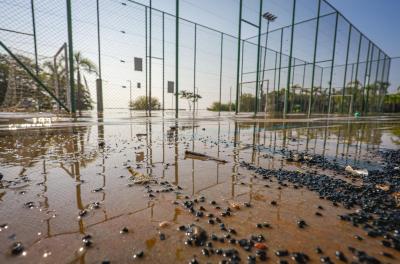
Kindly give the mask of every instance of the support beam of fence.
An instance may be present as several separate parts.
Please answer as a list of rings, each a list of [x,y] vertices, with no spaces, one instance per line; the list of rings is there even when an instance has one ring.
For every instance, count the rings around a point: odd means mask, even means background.
[[[374,51],[376,47],[373,45],[372,44],[371,54],[370,58],[371,58],[369,69],[367,83],[365,86],[366,90],[366,103],[364,109],[364,113],[368,113],[369,96],[371,80],[372,68],[372,62],[374,58]]]
[[[150,0],[149,20],[149,115],[151,118],[152,110],[152,59],[153,61],[152,52],[152,0]]]
[[[361,112],[364,113],[365,111],[365,91],[367,87],[367,83],[369,82],[370,75],[369,77],[370,59],[372,52],[370,51],[374,49],[372,48],[371,50],[371,47],[372,45],[370,41],[368,45],[367,60],[365,69],[364,82],[364,83],[362,87],[362,101]]]
[[[353,113],[354,107],[354,105],[356,101],[356,90],[361,83],[358,80],[358,73],[360,61],[361,49],[363,35],[361,33],[360,35],[358,48],[357,57],[357,62],[355,72],[354,87],[352,87],[353,98],[353,102],[352,109],[351,108],[350,112]]]
[[[163,109],[162,113],[164,117],[165,103],[165,14],[163,11],[162,16],[162,59],[163,57],[162,64],[162,111]]]
[[[196,103],[196,78],[197,60],[197,24],[195,24],[194,27],[194,62],[193,83],[193,92],[194,96],[193,109],[193,116],[195,115]]]
[[[337,12],[336,14],[335,27],[333,43],[332,58],[330,76],[329,82],[328,101],[328,115],[330,115],[331,111],[331,99],[332,91],[333,77],[335,61],[337,39],[338,27],[339,13]]]
[[[314,46],[313,63],[311,85],[309,100],[308,107],[308,118],[312,117],[311,116],[313,101],[313,97],[315,81],[315,72],[317,57],[317,48],[319,32],[320,21],[321,9],[321,1],[323,0],[319,0],[318,3],[318,8],[315,36]]]
[[[74,55],[73,42],[73,38],[72,21],[71,0],[66,0],[67,14],[68,39],[69,61],[69,73],[70,91],[71,107],[71,111],[74,115],[76,112],[76,100],[75,91],[74,70]]]
[[[346,60],[344,74],[342,91],[342,95],[341,110],[342,115],[344,112],[344,100],[346,87],[347,81],[348,61],[349,63],[350,48],[352,32],[352,26],[353,25],[349,24],[349,28],[347,44],[346,56]]]
[[[222,97],[222,80],[223,62],[223,51],[224,39],[224,35],[225,34],[221,33],[221,39],[220,56],[220,68],[219,85],[219,116],[221,113],[221,109],[222,101],[221,103]]]
[[[378,78],[379,72],[380,66],[381,68],[380,62],[381,64],[381,54],[382,54],[380,50],[379,49],[378,60],[377,66],[376,68],[375,83],[374,83],[376,87],[375,88],[375,92],[376,94],[377,90],[376,88],[380,86],[381,84],[382,86],[382,82],[380,82]],[[367,113],[369,110],[369,106],[367,102]],[[378,106],[376,104],[375,109],[376,112],[378,107]]]
[[[288,102],[289,92],[291,81],[291,73],[293,53],[294,33],[294,29],[296,10],[296,0],[293,0],[292,15],[292,20],[291,25],[292,23],[291,32],[290,51],[289,59],[288,74],[287,84],[285,92],[284,106],[283,113],[283,118],[286,118],[287,113],[288,109]]]
[[[241,101],[242,99],[243,85],[244,63],[244,58],[245,44],[246,44],[242,39],[242,47],[241,60],[241,64],[240,68],[241,66],[240,83],[240,98],[239,105],[238,107],[240,112]]]
[[[238,114],[239,108],[239,99],[240,71],[241,51],[241,43],[242,23],[242,10],[243,0],[240,0],[239,7],[239,19],[238,38],[237,36],[238,44],[238,49],[237,61],[236,88],[236,101],[235,114]]]
[[[280,105],[280,92],[281,78],[282,60],[282,56],[283,42],[283,38],[284,30],[282,27],[281,31],[280,44],[280,50],[279,55],[280,53],[279,64],[278,81],[278,98],[277,103],[278,101],[277,107],[281,106]]]
[[[103,100],[102,79],[101,55],[101,45],[100,24],[100,11],[99,0],[96,1],[97,21],[97,32],[98,52],[98,79],[96,82],[97,106],[97,110],[98,112],[102,112],[104,111]]]
[[[179,87],[179,0],[175,0],[176,4],[175,29],[175,118],[178,118],[179,114]]]

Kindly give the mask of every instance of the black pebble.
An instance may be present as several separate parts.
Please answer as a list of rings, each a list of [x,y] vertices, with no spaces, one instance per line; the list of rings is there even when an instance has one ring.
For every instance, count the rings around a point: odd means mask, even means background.
[[[290,253],[286,250],[277,250],[275,253],[276,256],[281,257],[288,256],[289,254]]]
[[[205,256],[209,256],[210,254],[208,249],[204,248],[202,250],[202,254]]]
[[[297,224],[299,228],[303,228],[307,225],[305,221],[303,220],[299,220],[298,219]]]
[[[120,231],[121,234],[128,233],[129,231],[127,227],[123,227]]]
[[[18,255],[20,254],[24,251],[24,247],[21,242],[16,242],[12,245],[11,249],[11,253],[14,255]]]
[[[316,253],[318,254],[322,254],[323,252],[321,248],[319,247],[318,246],[315,250]]]
[[[137,259],[138,258],[142,258],[144,256],[144,252],[142,251],[140,251],[136,253],[133,255],[133,258]]]
[[[344,252],[338,251],[336,251],[335,254],[338,260],[339,259],[340,261],[347,262],[347,259],[343,253]]]

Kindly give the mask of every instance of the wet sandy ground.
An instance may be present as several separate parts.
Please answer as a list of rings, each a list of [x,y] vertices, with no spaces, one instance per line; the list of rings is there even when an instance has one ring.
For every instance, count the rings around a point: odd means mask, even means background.
[[[48,125],[28,128],[20,125],[0,129],[0,172],[3,176],[0,185],[0,263],[100,263],[107,260],[113,263],[143,262],[152,263],[187,263],[195,258],[199,263],[219,263],[224,257],[220,255],[203,256],[201,247],[184,245],[187,238],[184,232],[176,230],[181,226],[194,223],[205,230],[208,236],[214,234],[225,241],[211,241],[214,249],[237,249],[242,262],[247,263],[247,255],[256,255],[254,247],[249,253],[236,244],[228,243],[233,238],[237,240],[260,234],[265,238],[262,247],[267,246],[268,263],[283,260],[294,262],[290,257],[277,257],[274,251],[286,249],[291,253],[302,252],[308,255],[311,263],[320,263],[320,256],[329,256],[332,262],[341,263],[335,256],[336,251],[343,252],[350,263],[353,259],[348,246],[363,250],[383,263],[400,263],[400,251],[380,245],[382,238],[369,238],[364,230],[338,219],[339,215],[357,210],[332,205],[329,201],[320,199],[318,194],[303,188],[294,189],[292,183],[282,187],[275,179],[267,183],[254,172],[239,166],[242,160],[265,168],[298,171],[316,170],[320,173],[358,185],[363,184],[361,179],[351,180],[345,173],[308,166],[303,163],[286,161],[282,156],[282,149],[322,155],[343,165],[370,169],[379,168],[383,162],[375,153],[381,149],[400,149],[400,118],[389,117],[354,121],[340,120],[305,122],[265,122],[261,119],[236,121],[229,118],[175,121],[160,118],[135,120],[125,119],[114,122],[107,121],[71,123],[62,120]],[[203,153],[228,162],[223,164],[210,160],[185,159],[185,150]],[[183,206],[183,202],[196,198],[200,201],[195,208],[204,207],[204,216],[198,218]],[[133,184],[131,171],[149,175],[152,181],[147,184]],[[220,229],[220,224],[208,224],[209,214],[219,217],[228,229],[235,229],[230,233]],[[24,247],[18,255],[12,255],[11,246],[20,241]],[[81,238],[90,234],[92,245],[85,246]],[[231,216],[219,216],[227,207],[231,207]],[[304,228],[298,228],[298,220],[304,220],[308,225]],[[140,250],[144,253],[143,258],[133,258]],[[390,253],[394,258],[383,257],[382,252]],[[323,250],[322,255],[315,252],[317,246]],[[270,227],[256,227],[267,222]],[[252,207],[246,207],[243,203],[250,203]],[[356,239],[355,235],[361,236],[363,240]]]

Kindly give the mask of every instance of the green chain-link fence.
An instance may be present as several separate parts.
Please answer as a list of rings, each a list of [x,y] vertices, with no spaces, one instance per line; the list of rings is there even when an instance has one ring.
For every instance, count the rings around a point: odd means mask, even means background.
[[[335,114],[372,113],[392,111],[395,107],[388,106],[387,94],[397,85],[389,79],[389,73],[399,67],[392,67],[391,58],[325,0],[242,0],[206,1],[202,3],[192,0],[139,1],[127,0],[21,0],[17,1],[0,0],[0,86],[0,111],[51,111],[68,110],[79,112],[90,110],[131,109],[151,111],[154,115],[165,113],[177,115],[179,111],[187,114],[203,112],[207,109],[216,112],[225,111],[251,113],[301,114],[310,116],[314,114]],[[179,20],[175,18],[179,4]]]

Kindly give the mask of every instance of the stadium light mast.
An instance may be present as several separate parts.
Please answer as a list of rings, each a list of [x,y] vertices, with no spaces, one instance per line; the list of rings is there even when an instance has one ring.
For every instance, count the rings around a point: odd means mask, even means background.
[[[263,14],[262,17],[267,20],[267,25],[266,38],[265,47],[264,58],[262,75],[261,84],[261,90],[263,93],[264,89],[265,73],[266,62],[266,58],[268,43],[269,29],[270,23],[275,21],[277,18],[278,17],[274,15],[271,13],[267,12]],[[268,97],[269,79],[268,82],[267,92],[265,96],[265,107],[264,111],[266,114],[267,110],[267,103]]]

